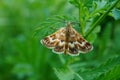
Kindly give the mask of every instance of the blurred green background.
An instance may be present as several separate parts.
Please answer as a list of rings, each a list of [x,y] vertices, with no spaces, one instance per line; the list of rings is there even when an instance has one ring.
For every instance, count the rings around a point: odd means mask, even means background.
[[[41,26],[39,25],[49,17],[51,17],[55,15],[66,15],[70,16],[74,15],[76,18],[78,14],[78,10],[66,0],[0,0],[0,80],[58,80],[59,77],[68,74],[63,72],[63,74],[57,70],[55,69],[59,69],[63,68],[66,69],[66,65],[71,69],[81,75],[83,78],[83,80],[93,80],[91,79],[84,79],[84,78],[88,78],[94,74],[101,74],[98,77],[101,75],[109,73],[114,67],[119,66],[118,69],[120,69],[120,38],[120,14],[115,14],[117,12],[113,11],[113,12],[115,17],[110,16],[108,15],[101,24],[101,29],[99,33],[97,34],[97,38],[95,39],[93,44],[94,48],[94,50],[88,54],[80,54],[80,56],[76,57],[75,57],[53,54],[52,51],[42,46],[40,42],[38,41],[42,38],[45,37],[44,32],[46,32],[46,30],[39,32],[39,36],[38,34],[37,37],[33,36],[34,29]],[[114,72],[115,76],[110,79],[114,80],[118,80],[113,78],[117,76],[120,76],[118,72]],[[101,64],[105,64],[106,63],[103,63],[108,61],[112,61],[107,63],[106,64],[105,66],[99,67]],[[80,80],[78,79],[70,79],[73,80]],[[65,80],[71,80],[69,79],[62,79]],[[107,75],[111,76],[111,73]],[[120,73],[120,70],[116,70],[119,71]],[[98,78],[97,79],[94,80],[98,80]]]

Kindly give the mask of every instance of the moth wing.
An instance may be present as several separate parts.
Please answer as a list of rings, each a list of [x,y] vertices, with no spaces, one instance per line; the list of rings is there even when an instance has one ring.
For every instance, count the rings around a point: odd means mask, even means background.
[[[79,53],[86,53],[92,50],[93,48],[93,46],[83,38],[81,37],[79,37],[77,41],[74,43],[76,44],[74,44]]]
[[[80,55],[78,54],[80,53],[84,53],[88,52],[92,50],[93,46],[84,39],[76,30],[71,27],[70,32],[69,30],[70,34],[70,35],[68,43],[68,47],[67,51],[69,55],[74,56]]]
[[[48,36],[41,40],[41,43],[48,48],[52,49],[52,51],[59,54],[64,52],[65,48],[65,30],[67,29],[64,28],[62,28],[60,29],[54,33]]]

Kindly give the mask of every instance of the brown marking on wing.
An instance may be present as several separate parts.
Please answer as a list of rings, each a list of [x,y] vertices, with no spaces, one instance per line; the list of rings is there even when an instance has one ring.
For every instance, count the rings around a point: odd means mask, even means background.
[[[58,39],[62,41],[62,42],[65,41],[65,35],[59,35]]]
[[[92,47],[92,45],[83,38],[81,37],[80,38],[79,37],[77,41],[79,44],[79,48],[77,49],[83,52],[87,52],[91,51]],[[81,47],[82,43],[84,43],[83,47],[82,45]]]
[[[55,47],[58,42],[57,40],[52,42],[51,42],[49,37],[47,37],[42,40],[42,44],[49,48],[50,47]]]
[[[85,43],[82,47],[80,44],[75,44],[76,49],[81,52],[85,53],[91,51],[92,47],[92,45],[90,43],[86,42]]]
[[[74,47],[71,47],[69,46],[67,51],[71,54],[78,54],[78,50]]]
[[[56,37],[59,41],[54,48],[54,51],[57,52],[64,52],[65,51],[65,38],[66,40],[65,35],[65,30],[67,29],[63,28],[62,29],[58,31],[54,34],[56,34]],[[60,44],[61,42],[62,44]],[[63,43],[64,43],[64,44],[63,44]]]
[[[78,38],[82,38],[82,37],[75,29],[71,27],[69,32],[70,36],[69,37],[69,41],[73,41],[74,42],[78,40]]]
[[[92,45],[90,43],[86,42],[85,45],[89,52],[92,48]]]
[[[55,52],[64,52],[64,46],[56,45],[54,49]]]
[[[80,44],[75,44],[76,49],[81,51],[84,52],[85,52],[86,49],[85,46],[81,46]]]
[[[50,36],[52,40],[56,39],[56,35],[54,34],[50,35]]]

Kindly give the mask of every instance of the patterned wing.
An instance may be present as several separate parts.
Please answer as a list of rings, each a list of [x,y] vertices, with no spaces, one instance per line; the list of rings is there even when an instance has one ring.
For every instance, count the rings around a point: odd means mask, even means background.
[[[62,28],[60,29],[54,33],[48,36],[41,40],[41,43],[48,48],[53,49],[52,51],[59,54],[64,52],[65,48],[65,35],[66,29],[64,28]]]
[[[68,47],[67,51],[69,55],[76,56],[80,54],[78,53],[85,53],[91,51],[93,47],[92,46],[92,45],[85,40],[76,30],[71,27],[69,30],[69,35],[70,33],[68,43]]]

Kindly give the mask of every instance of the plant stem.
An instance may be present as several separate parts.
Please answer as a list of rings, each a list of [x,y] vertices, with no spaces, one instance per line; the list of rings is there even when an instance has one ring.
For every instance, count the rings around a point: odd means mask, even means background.
[[[106,16],[116,5],[120,0],[116,0],[116,1],[113,5],[108,8],[107,12],[106,12],[94,23],[92,27],[85,36],[85,38],[89,36],[89,35],[97,26]]]
[[[84,28],[83,21],[81,17],[83,15],[82,10],[82,3],[83,2],[79,1],[79,21],[81,25],[80,26],[82,35],[84,35]]]

